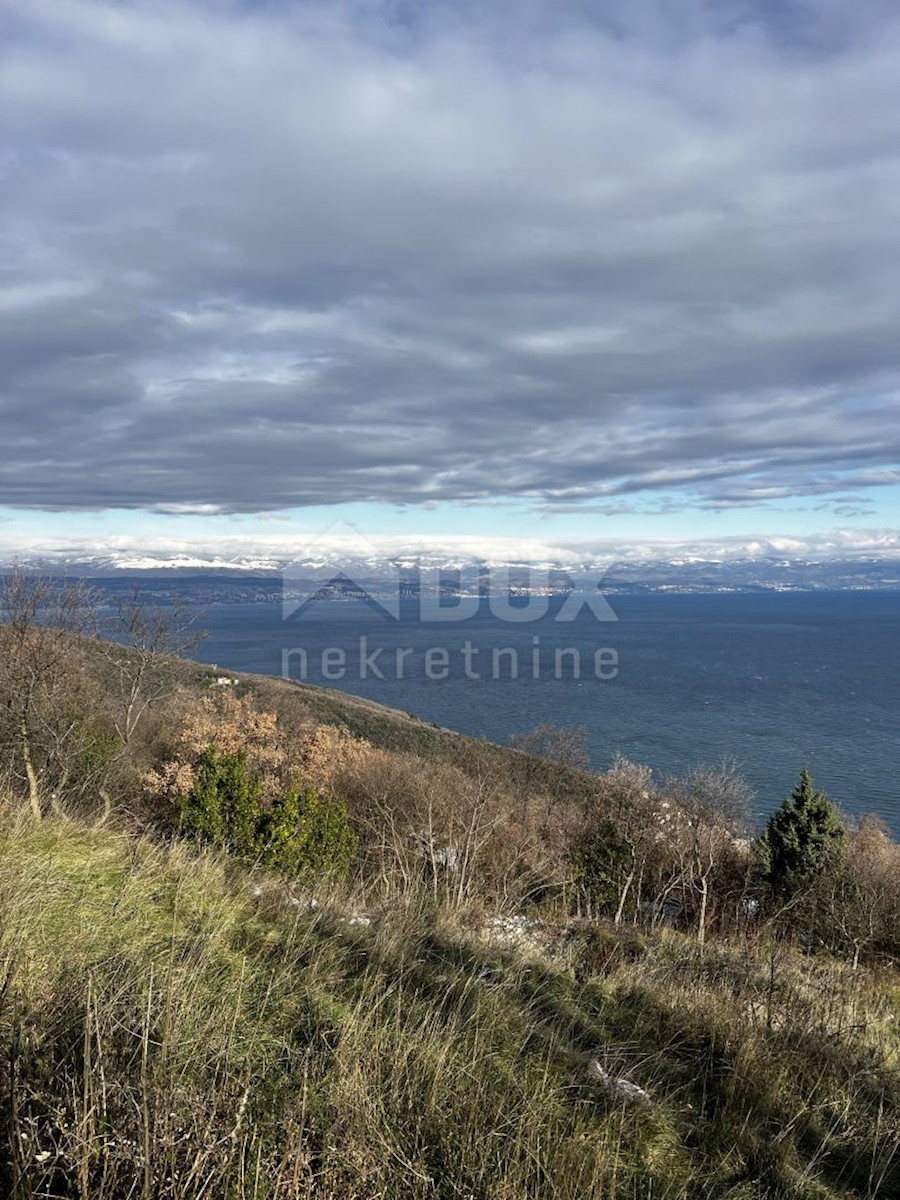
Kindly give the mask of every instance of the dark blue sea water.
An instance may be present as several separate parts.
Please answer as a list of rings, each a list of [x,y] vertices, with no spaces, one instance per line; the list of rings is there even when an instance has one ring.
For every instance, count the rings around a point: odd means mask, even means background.
[[[757,813],[766,814],[790,791],[804,763],[812,770],[816,784],[851,813],[877,812],[900,834],[900,592],[637,595],[612,600],[618,621],[600,623],[586,610],[574,623],[560,624],[549,614],[537,622],[503,623],[485,609],[464,623],[421,623],[412,604],[397,622],[354,602],[319,603],[300,618],[284,621],[278,604],[214,604],[204,621],[210,633],[199,657],[225,668],[291,676],[353,692],[457,730],[500,742],[543,721],[588,728],[594,765],[601,769],[619,752],[664,772],[680,772],[693,764],[735,757],[757,793]]]

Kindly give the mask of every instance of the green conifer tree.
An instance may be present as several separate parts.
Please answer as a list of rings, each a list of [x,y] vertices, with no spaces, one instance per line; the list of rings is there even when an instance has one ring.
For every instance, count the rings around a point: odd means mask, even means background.
[[[809,771],[804,767],[799,783],[770,819],[766,829],[755,845],[758,875],[774,896],[781,900],[788,900],[820,874],[844,840],[845,832],[834,805],[824,794],[814,788]]]

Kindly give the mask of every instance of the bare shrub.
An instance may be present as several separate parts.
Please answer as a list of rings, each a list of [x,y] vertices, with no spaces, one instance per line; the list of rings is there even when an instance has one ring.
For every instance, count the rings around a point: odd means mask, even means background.
[[[151,709],[173,691],[173,682],[168,668],[173,658],[184,656],[197,647],[206,635],[197,625],[203,612],[186,604],[176,603],[163,607],[146,603],[137,587],[129,596],[116,601],[111,612],[100,623],[100,632],[105,639],[101,644],[104,656],[112,671],[114,684],[109,691],[116,730],[124,748],[130,747],[137,731]]]
[[[536,758],[579,769],[585,769],[589,764],[588,741],[588,733],[584,727],[561,727],[551,722],[542,722],[526,733],[518,735],[512,735],[509,739],[509,746],[527,755]]]
[[[850,833],[837,858],[819,878],[807,908],[814,907],[814,922],[821,940],[837,951],[849,952],[855,970],[862,957],[876,953],[893,957],[900,954],[900,847],[892,841],[884,823],[875,815],[868,815]]]
[[[724,866],[731,865],[738,853],[738,839],[745,834],[753,797],[751,790],[734,762],[726,759],[716,766],[703,765],[692,768],[684,777],[668,781],[665,790],[671,813],[672,843],[678,862],[679,888],[686,910],[693,910],[698,943],[705,943],[710,909],[716,898],[715,880],[725,874]]]

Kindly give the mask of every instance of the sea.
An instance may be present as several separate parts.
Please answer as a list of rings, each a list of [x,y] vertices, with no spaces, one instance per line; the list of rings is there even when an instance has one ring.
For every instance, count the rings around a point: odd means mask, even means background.
[[[415,602],[404,603],[397,619],[373,604],[350,600],[321,600],[287,616],[278,603],[218,603],[210,606],[202,621],[209,634],[196,656],[218,668],[277,675],[343,690],[408,712],[428,722],[501,744],[543,722],[586,729],[593,767],[603,770],[617,754],[651,766],[658,775],[679,774],[693,766],[735,759],[754,791],[756,822],[762,821],[791,790],[806,765],[815,781],[848,815],[877,814],[900,836],[900,591],[772,592],[703,594],[654,593],[610,597],[611,611],[599,615],[587,607],[564,621],[557,600],[497,615],[485,601],[465,619],[423,620]]]

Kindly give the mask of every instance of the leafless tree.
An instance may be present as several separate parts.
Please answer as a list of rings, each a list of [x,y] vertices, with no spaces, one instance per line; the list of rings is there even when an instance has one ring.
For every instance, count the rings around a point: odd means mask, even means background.
[[[180,602],[167,606],[150,605],[143,600],[138,588],[126,598],[118,600],[101,624],[101,632],[105,638],[104,655],[112,667],[117,691],[117,704],[114,719],[115,727],[124,748],[128,749],[141,722],[151,707],[165,696],[172,688],[171,661],[192,651],[207,636],[197,625],[204,611]]]
[[[582,727],[563,728],[551,722],[543,722],[524,734],[512,735],[509,739],[510,746],[534,758],[552,762],[565,766],[578,769],[586,769],[589,763],[588,742],[587,730]]]
[[[177,606],[158,608],[144,604],[136,592],[105,616],[101,596],[84,581],[61,581],[15,568],[0,584],[0,740],[11,782],[26,792],[32,813],[39,818],[66,801],[90,795],[101,800],[105,816],[110,812],[109,780],[127,755],[137,728],[151,705],[164,696],[171,682],[170,659],[197,644],[196,611]],[[101,654],[112,667],[113,684],[104,688],[96,665]],[[117,639],[113,642],[97,641],[97,634]]]
[[[810,923],[819,926],[823,940],[834,946],[851,951],[853,970],[857,969],[861,956],[876,948],[895,956],[900,944],[900,898],[897,893],[900,876],[900,848],[892,841],[886,828],[879,818],[870,814],[862,819],[827,869],[816,879],[806,906],[812,910]]]
[[[59,582],[16,569],[0,584],[0,703],[2,707],[2,740],[8,754],[11,775],[25,784],[32,814],[39,819],[48,810],[56,793],[65,785],[73,759],[79,748],[83,717],[75,696],[84,683],[83,658],[79,639],[93,632],[95,605],[91,590],[82,582]]]
[[[673,846],[677,848],[681,863],[681,884],[685,893],[694,895],[697,903],[697,940],[701,945],[705,944],[713,878],[717,869],[729,853],[734,853],[740,836],[746,831],[753,795],[735,762],[725,759],[716,766],[700,766],[693,768],[682,778],[669,781],[663,790],[672,809]]]

